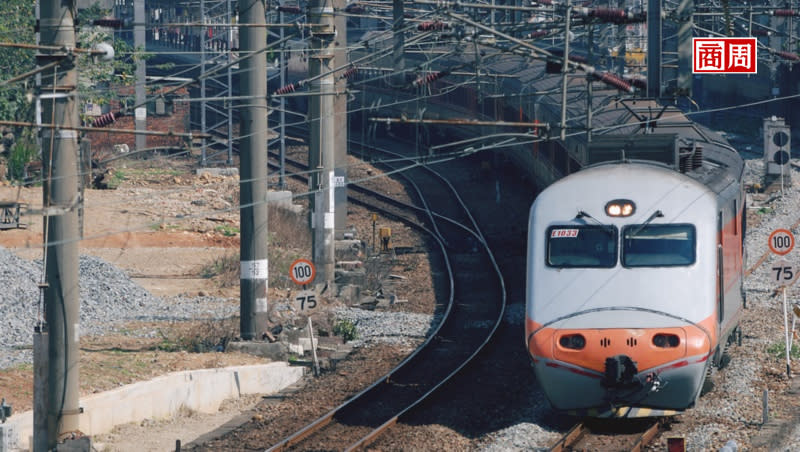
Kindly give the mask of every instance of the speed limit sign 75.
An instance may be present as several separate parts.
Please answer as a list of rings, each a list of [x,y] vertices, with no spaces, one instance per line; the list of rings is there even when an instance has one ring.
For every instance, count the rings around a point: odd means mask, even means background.
[[[291,265],[289,271],[290,277],[297,285],[305,285],[311,283],[315,276],[315,269],[313,264],[308,259],[296,259]]]
[[[792,232],[786,229],[775,229],[770,235],[768,239],[768,245],[771,251],[774,253],[782,256],[787,254],[794,248],[795,240]]]

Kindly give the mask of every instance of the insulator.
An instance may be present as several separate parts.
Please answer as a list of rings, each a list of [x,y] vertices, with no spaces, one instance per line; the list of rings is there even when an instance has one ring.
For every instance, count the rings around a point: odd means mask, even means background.
[[[581,63],[585,64],[588,63],[588,59],[585,57],[581,55],[575,54],[570,54],[569,56],[569,60],[574,62]]]
[[[777,9],[779,10],[775,10],[772,14],[775,16],[789,17],[796,16],[800,16],[800,11],[797,11],[789,9]]]
[[[93,127],[103,127],[108,125],[116,121],[115,115],[112,111],[108,113],[104,114],[95,118],[92,124]]]
[[[619,77],[610,73],[606,72],[598,75],[596,72],[594,76],[600,81],[608,85],[616,88],[622,91],[632,92],[633,90],[630,84],[625,81]]]
[[[418,78],[413,82],[413,86],[417,87],[418,86],[432,83],[437,80],[451,73],[447,70],[443,71],[430,73]]]
[[[532,2],[538,4],[543,5],[552,5],[552,0],[535,0]]]
[[[93,25],[114,28],[122,28],[123,24],[123,21],[119,19],[96,19],[93,21]]]
[[[425,22],[420,23],[417,27],[419,31],[436,31],[440,30],[449,29],[450,25],[446,23],[439,21]]]
[[[351,67],[351,68],[345,71],[340,75],[340,79],[344,78],[346,79],[350,79],[356,75],[358,71],[358,67]]]
[[[525,37],[529,39],[534,39],[546,36],[549,32],[543,30],[532,32]]]
[[[754,36],[769,36],[770,32],[767,30],[760,28],[756,29],[751,30],[751,35]]]
[[[798,56],[798,54],[792,52],[782,51],[776,51],[775,53],[782,58],[786,60],[796,61],[800,61],[800,56]]]
[[[293,14],[300,14],[302,13],[302,9],[300,7],[296,6],[278,6],[276,11],[283,12]]]
[[[647,83],[645,79],[641,78],[640,78],[623,77],[622,80],[627,83],[636,88],[638,88],[642,90],[646,90],[647,86]]]
[[[287,85],[280,88],[276,90],[274,94],[277,95],[281,95],[290,93],[295,92],[296,88],[295,84],[291,84]]]
[[[623,9],[613,8],[596,8],[589,10],[588,15],[599,19],[604,22],[618,23],[616,24],[635,22],[642,22],[646,20],[646,15],[637,15],[629,12]]]

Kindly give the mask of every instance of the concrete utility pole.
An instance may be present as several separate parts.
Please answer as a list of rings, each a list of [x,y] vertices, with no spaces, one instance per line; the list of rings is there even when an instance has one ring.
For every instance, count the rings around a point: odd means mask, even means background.
[[[651,98],[661,98],[661,52],[662,48],[661,11],[661,0],[648,0],[647,19],[647,95]]]
[[[694,26],[693,21],[694,0],[681,0],[676,11],[678,21],[678,65],[676,95],[692,97],[692,31]]]
[[[335,125],[334,120],[334,75],[332,71],[334,58],[333,47],[335,32],[332,0],[311,0],[309,4],[309,20],[312,36],[311,42],[312,54],[309,63],[309,76],[312,80],[311,87],[312,94],[309,104],[309,113],[311,134],[309,152],[309,163],[313,172],[310,181],[310,191],[315,194],[312,197],[313,259],[317,269],[317,280],[332,289],[334,277],[334,235],[335,231],[334,170]]]
[[[243,339],[251,340],[266,329],[268,302],[268,226],[267,183],[267,83],[266,54],[262,51],[266,45],[267,39],[265,7],[264,0],[241,0],[239,9],[241,23],[254,25],[241,28],[240,48],[244,56],[258,51],[262,52],[241,62],[240,91],[246,100],[240,116],[240,175],[240,224],[241,230],[240,253],[240,333]]]
[[[404,40],[404,0],[393,0],[393,67],[394,73],[391,81],[397,86],[401,86],[405,84],[405,70],[404,49],[405,45]]]
[[[566,139],[567,103],[567,94],[569,67],[570,37],[571,16],[572,8],[568,0],[566,5],[565,22],[565,34],[564,51],[562,67],[562,78],[561,109],[560,138],[562,142]]]
[[[135,99],[136,105],[142,105],[135,110],[135,130],[139,132],[147,130],[146,124],[147,110],[145,105],[146,97],[146,60],[141,57],[136,59],[135,80]],[[134,14],[134,46],[137,51],[144,50],[146,45],[145,30],[145,0],[133,0]],[[144,150],[147,146],[147,135],[140,133],[135,134],[135,147],[137,151]]]
[[[78,335],[79,330],[78,241],[78,221],[77,206],[79,199],[78,137],[76,130],[47,129],[42,132],[42,151],[44,176],[43,195],[46,252],[44,257],[47,287],[44,292],[45,320],[49,331],[48,360],[47,448],[54,448],[61,433],[79,429],[79,364]],[[73,56],[63,50],[42,50],[37,56],[37,65],[43,66],[57,60],[63,63],[54,70],[42,73],[41,101],[43,121],[66,127],[75,127],[80,125],[76,99],[77,72],[73,64]],[[76,47],[74,16],[76,9],[75,0],[41,0],[40,36],[42,45],[62,49],[71,49]]]
[[[347,226],[347,189],[346,185],[348,166],[347,156],[348,152],[348,133],[349,135],[347,108],[347,79],[343,77],[336,77],[335,86],[334,108],[335,134],[334,156],[335,174],[334,194],[335,204],[335,229],[343,233]],[[348,61],[347,38],[347,16],[343,14],[337,14],[334,19],[336,33],[335,37],[334,58],[333,67],[344,67]],[[333,0],[336,11],[343,11],[347,5],[347,0]]]

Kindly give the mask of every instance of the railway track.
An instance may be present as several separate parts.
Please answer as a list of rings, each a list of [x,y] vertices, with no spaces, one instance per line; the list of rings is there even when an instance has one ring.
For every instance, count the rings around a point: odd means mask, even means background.
[[[425,231],[438,243],[447,273],[448,294],[441,321],[423,345],[381,379],[310,424],[272,445],[271,451],[296,450],[352,450],[368,445],[469,363],[486,344],[496,330],[502,318],[505,302],[505,290],[500,272],[481,232],[455,189],[434,172],[422,167],[403,172],[403,176],[416,192],[422,207],[412,206],[355,184],[349,184],[348,198]],[[285,163],[301,172],[305,171],[305,164],[287,159]],[[373,149],[378,152],[389,151]]]
[[[577,423],[547,449],[552,452],[596,450],[606,450],[640,452],[663,432],[667,421],[660,419],[624,420],[604,420],[594,419],[589,421]]]

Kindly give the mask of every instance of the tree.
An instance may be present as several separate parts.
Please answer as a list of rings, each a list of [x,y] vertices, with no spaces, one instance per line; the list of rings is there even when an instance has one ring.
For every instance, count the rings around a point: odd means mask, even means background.
[[[35,22],[34,2],[30,0],[3,0],[0,4],[0,42],[8,42],[28,44],[35,44],[34,30]],[[33,88],[32,79],[7,85],[0,86],[0,120],[33,121],[34,111],[30,95]],[[35,66],[35,51],[31,50],[9,47],[0,47],[0,70],[3,75],[0,80],[4,79],[33,70]]]
[[[85,55],[79,56],[77,64],[81,69],[78,86],[79,93],[86,101],[101,105],[107,105],[113,100],[119,100],[116,87],[132,85],[135,80],[133,76],[137,58],[145,58],[144,49],[135,49],[123,39],[114,39],[114,29],[90,25],[97,19],[103,19],[109,17],[110,11],[103,9],[96,3],[91,6],[79,11],[79,23],[83,24],[77,38],[79,47],[89,49],[100,42],[111,43],[114,49],[115,56],[113,61],[105,61]]]

